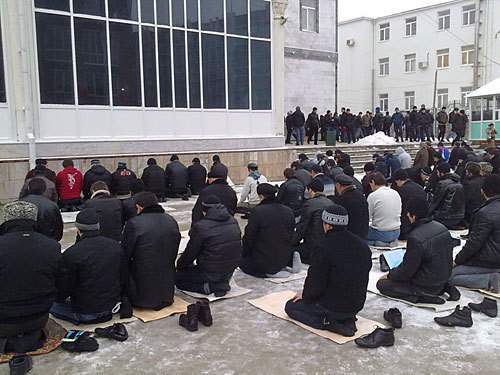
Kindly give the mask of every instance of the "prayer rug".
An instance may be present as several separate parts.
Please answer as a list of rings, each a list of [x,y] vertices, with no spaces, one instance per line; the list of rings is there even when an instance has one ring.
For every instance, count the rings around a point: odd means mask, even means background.
[[[147,309],[134,308],[134,316],[147,323],[148,322],[161,319],[177,313],[182,313],[187,311],[188,302],[176,296],[175,295],[173,304],[158,311]]]

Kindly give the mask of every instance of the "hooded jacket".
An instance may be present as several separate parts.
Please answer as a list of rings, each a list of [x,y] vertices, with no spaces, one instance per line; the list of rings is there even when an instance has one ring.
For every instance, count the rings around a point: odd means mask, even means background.
[[[460,182],[460,177],[454,173],[448,173],[443,176],[438,183],[433,196],[433,201],[430,207],[430,213],[433,215],[435,219],[459,219],[464,218],[465,210],[465,196],[463,187]]]
[[[463,184],[465,199],[465,220],[470,224],[474,212],[485,203],[485,197],[481,194],[481,190],[485,177],[483,176],[472,176],[470,177],[465,177]]]
[[[226,208],[228,212],[233,217],[237,206],[237,196],[234,190],[227,184],[226,180],[221,179],[217,179],[203,189],[200,193],[194,207],[192,211],[192,225],[202,219],[202,203],[205,198],[211,195],[218,197],[221,202]]]
[[[165,169],[165,181],[167,192],[173,192],[179,194],[183,194],[186,190],[188,182],[188,171],[187,167],[178,160],[174,160],[167,165]]]
[[[112,179],[112,175],[104,166],[100,165],[93,165],[84,175],[83,190],[84,198],[85,200],[90,199],[90,194],[91,196],[90,190],[91,186],[94,182],[101,181],[105,182],[109,189],[111,189]]]
[[[401,168],[406,169],[411,168],[412,164],[412,160],[410,155],[401,147],[397,147],[399,148],[396,148],[395,152],[401,164]]]
[[[188,167],[188,183],[190,188],[193,195],[198,195],[205,186],[206,188],[207,176],[207,172],[206,168],[199,163],[195,163]],[[227,170],[224,179],[223,177],[224,182],[227,178]]]
[[[57,174],[57,188],[60,201],[61,200],[65,200],[79,198],[81,194],[83,187],[83,177],[80,171],[73,167],[70,166],[65,168]]]

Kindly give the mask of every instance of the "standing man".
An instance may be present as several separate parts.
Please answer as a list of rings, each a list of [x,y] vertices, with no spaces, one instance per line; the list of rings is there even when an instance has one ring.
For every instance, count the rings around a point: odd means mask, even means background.
[[[429,156],[429,154],[427,150],[427,145],[425,142],[421,142],[419,146],[419,150],[414,160],[413,167],[416,168],[422,168],[428,166]]]
[[[373,115],[373,120],[372,120],[375,133],[381,131],[383,128],[384,120],[384,116],[382,112],[381,111],[380,107],[376,107],[376,112],[374,116]]]
[[[458,116],[454,118],[455,123],[454,124],[453,129],[456,134],[456,139],[455,137],[454,142],[460,141],[465,135],[466,131],[466,128],[468,120],[467,116],[464,110],[460,110]]]
[[[320,124],[319,119],[317,112],[317,107],[314,107],[312,111],[308,116],[306,123],[306,127],[308,130],[308,138],[307,143],[310,144],[311,139],[314,139],[314,144],[318,146],[318,133]]]
[[[371,124],[371,116],[369,111],[365,111],[367,112],[362,116],[362,124],[363,136],[366,137],[372,134]]]
[[[188,167],[188,184],[192,194],[195,195],[199,195],[201,191],[206,185],[207,175],[207,171],[205,167],[201,164],[199,158],[195,157],[192,161],[192,165]]]
[[[191,190],[187,187],[188,183],[188,170],[186,166],[180,162],[178,155],[173,154],[170,159],[170,163],[166,166],[165,171],[165,175],[166,193],[167,197],[176,198],[181,198],[184,200],[188,200],[191,195]]]
[[[134,172],[127,168],[127,164],[124,162],[118,162],[118,166],[116,171],[112,175],[112,182],[110,188],[110,192],[114,195],[119,199],[123,199],[128,197],[130,193],[130,189],[132,182],[136,180],[137,178]]]
[[[412,110],[409,114],[409,120],[410,124],[409,128],[406,129],[410,131],[410,142],[417,141],[421,140],[420,139],[420,130],[419,119],[419,115],[417,111],[417,106],[413,106]]]
[[[301,110],[299,106],[297,106],[295,111],[292,115],[292,122],[295,136],[296,140],[296,145],[303,145],[304,143],[305,130],[304,127],[305,121],[305,117]]]
[[[390,130],[393,122],[392,117],[387,110],[385,113],[383,127],[384,134],[387,136],[390,136]]]
[[[291,111],[288,111],[286,117],[285,116],[286,133],[286,137],[285,144],[291,144],[291,137],[293,130],[293,124],[292,117],[293,111],[289,110]]]
[[[145,191],[148,191],[154,193],[160,201],[164,201],[165,193],[165,171],[159,166],[154,158],[149,158],[147,162],[148,167],[144,169],[141,179],[144,181]]]
[[[400,138],[402,143],[403,141],[403,135],[402,130],[404,118],[403,114],[400,112],[398,107],[396,107],[395,110],[394,114],[392,116],[392,122],[394,126],[394,130],[396,142],[400,142],[399,141]]]
[[[101,165],[99,159],[92,159],[91,162],[91,168],[84,174],[83,185],[83,192],[84,200],[90,199],[90,188],[93,183],[97,181],[101,181],[105,182],[109,189],[111,188],[112,178],[111,174],[105,167]]]
[[[448,123],[448,115],[446,111],[447,107],[443,106],[441,110],[442,111],[439,111],[436,117],[437,117],[438,126],[439,130],[438,139],[439,142],[443,142],[446,132],[446,126]]]
[[[62,164],[64,169],[57,174],[57,182],[56,186],[58,191],[59,201],[59,206],[63,212],[73,211],[77,211],[79,206],[81,205],[81,192],[83,188],[83,177],[80,171],[75,168],[72,159],[65,159]]]
[[[458,108],[454,108],[452,112],[451,111],[448,117],[449,124],[450,124],[448,133],[446,135],[446,139],[449,143],[450,135],[453,142],[457,135],[454,130],[457,125],[458,125],[459,117],[459,110]]]

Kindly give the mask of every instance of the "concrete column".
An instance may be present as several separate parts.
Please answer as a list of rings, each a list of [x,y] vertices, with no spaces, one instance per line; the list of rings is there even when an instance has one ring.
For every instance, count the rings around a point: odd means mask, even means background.
[[[275,125],[275,135],[284,136],[284,118],[285,114],[284,103],[284,92],[285,88],[284,75],[284,33],[285,29],[284,24],[286,23],[285,12],[288,6],[288,0],[272,0],[273,16],[273,71],[273,118]]]

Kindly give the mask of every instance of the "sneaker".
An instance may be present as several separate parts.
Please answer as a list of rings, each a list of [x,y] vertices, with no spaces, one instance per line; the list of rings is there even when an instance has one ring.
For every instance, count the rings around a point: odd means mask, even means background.
[[[394,328],[398,329],[402,327],[402,315],[399,309],[395,308],[390,308],[389,310],[385,311],[383,315],[385,320],[389,322],[393,328]]]
[[[10,375],[23,375],[29,372],[32,368],[33,361],[30,355],[24,354],[15,354],[9,361]]]
[[[209,304],[206,300],[202,302],[198,301],[196,305],[199,305],[198,316],[197,314],[198,321],[200,321],[204,326],[208,327],[212,325],[213,323],[213,319],[211,313]]]
[[[386,329],[378,327],[371,333],[363,336],[355,340],[355,344],[361,347],[368,348],[377,348],[381,346],[389,347],[394,345],[395,340],[394,333],[394,328],[388,328]]]
[[[351,337],[355,335],[355,331],[349,327],[337,321],[332,319],[332,320],[325,318],[323,324],[323,329],[331,332],[339,334],[346,337]]]
[[[99,348],[99,344],[94,338],[89,336],[89,331],[85,334],[80,335],[76,341],[72,342],[62,342],[61,346],[66,350],[70,352],[91,352],[95,351]]]
[[[292,273],[296,274],[301,272],[302,266],[302,262],[301,257],[299,252],[295,251],[293,254],[292,267]]]
[[[459,290],[454,286],[447,283],[445,286],[444,292],[448,294],[449,296],[448,301],[457,301],[461,298],[461,294]]]
[[[187,314],[181,314],[179,318],[179,325],[187,329],[188,331],[193,332],[198,330],[198,319],[199,305],[197,304],[192,304],[187,307]]]
[[[461,310],[459,305],[457,305],[454,312],[448,316],[442,317],[434,317],[434,321],[440,325],[450,327],[456,327],[454,326],[463,327],[471,327],[473,324],[471,313],[471,309],[468,307],[463,307]]]
[[[116,323],[112,326],[111,326],[104,328],[96,328],[94,332],[98,337],[109,338],[118,341],[122,342],[127,340],[128,338],[128,333],[125,326],[121,323]]]
[[[487,297],[485,297],[482,302],[478,304],[470,303],[467,305],[471,308],[470,309],[476,312],[479,312],[483,313],[489,317],[493,317],[491,318],[497,317],[498,313],[498,310],[497,301],[491,298]]]

